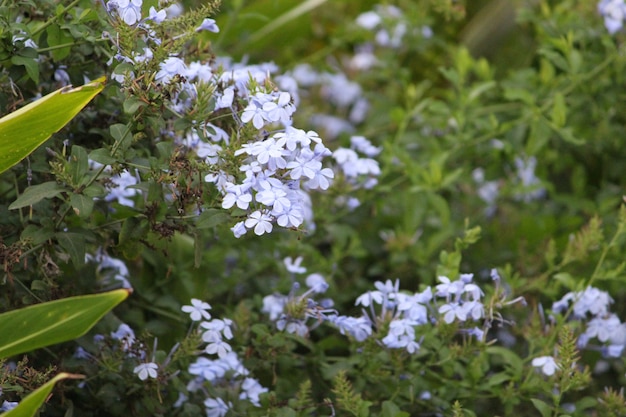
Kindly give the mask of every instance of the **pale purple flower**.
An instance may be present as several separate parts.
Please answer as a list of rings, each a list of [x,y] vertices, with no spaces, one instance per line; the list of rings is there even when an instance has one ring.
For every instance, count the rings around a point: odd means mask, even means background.
[[[122,205],[130,207],[134,207],[134,201],[129,199],[137,194],[138,190],[132,187],[138,183],[137,178],[131,174],[127,170],[123,170],[118,174],[111,176],[110,180],[113,187],[105,198],[105,201],[117,200]]]
[[[229,209],[236,204],[238,208],[244,210],[248,209],[248,207],[252,200],[252,195],[248,191],[243,185],[231,185],[226,189],[227,193],[224,197],[222,204],[222,208]]]
[[[361,305],[365,307],[369,307],[373,303],[379,304],[379,305],[383,303],[384,298],[384,294],[379,291],[369,291],[359,296],[356,300],[355,305]]]
[[[158,11],[153,7],[155,6],[151,6],[149,10],[149,17],[145,19],[147,20],[151,20],[156,23],[159,24],[163,22],[167,17],[167,13],[165,9],[163,9]]]
[[[127,324],[121,323],[116,331],[111,333],[111,338],[121,341],[123,350],[126,351],[131,347],[135,340],[135,335],[133,330]]]
[[[237,223],[231,228],[231,230],[236,238],[239,238],[245,234],[247,233],[247,229],[246,229],[244,221],[241,221]]]
[[[207,417],[224,417],[228,411],[233,407],[231,402],[226,403],[220,398],[212,399],[214,398],[209,398],[204,401],[205,408],[206,406],[206,411]]]
[[[438,308],[438,312],[444,315],[444,320],[447,324],[451,324],[456,318],[460,321],[466,321],[468,313],[464,307],[458,303],[451,303],[445,304]]]
[[[259,210],[256,210],[247,217],[249,218],[245,220],[245,227],[249,229],[254,228],[254,233],[259,236],[260,236],[266,233],[271,233],[273,227],[271,221],[272,221],[272,217],[266,213]]]
[[[184,312],[189,313],[192,321],[201,321],[202,319],[209,320],[211,319],[211,314],[206,310],[210,310],[211,308],[210,304],[198,299],[193,298],[191,301],[191,305],[185,305],[180,309]]]
[[[107,7],[111,12],[115,13],[128,25],[133,25],[138,22],[141,18],[141,14],[142,0],[109,0],[107,3]]]
[[[201,24],[197,29],[196,27],[196,31],[200,32],[201,31],[207,31],[215,33],[219,33],[219,28],[216,23],[215,19],[205,18]]]
[[[256,101],[251,101],[248,105],[244,110],[241,116],[242,122],[247,123],[252,121],[253,126],[257,129],[261,129],[265,124],[266,118],[266,114],[262,107],[257,105]]]
[[[609,33],[613,34],[620,30],[623,26],[624,21],[626,18],[626,3],[622,0],[602,0],[597,4],[598,11],[603,17],[605,26]]]
[[[316,293],[324,293],[329,287],[328,283],[327,283],[322,275],[317,273],[309,275],[306,279],[306,285]]]
[[[281,295],[269,295],[263,298],[263,305],[262,312],[269,314],[270,320],[275,321],[283,312],[288,300],[287,296]]]
[[[157,371],[158,365],[152,362],[147,362],[149,363],[144,363],[139,365],[134,368],[133,372],[138,375],[140,380],[144,381],[150,377],[151,378],[156,379],[158,375]]]
[[[205,352],[209,354],[217,354],[221,358],[225,356],[232,351],[232,347],[226,342],[222,340],[215,340],[208,344],[205,349]]]
[[[290,257],[286,257],[283,261],[288,272],[296,274],[301,274],[306,272],[307,270],[306,268],[301,266],[301,265],[303,258],[304,257],[300,256],[294,259]]]
[[[164,62],[160,64],[160,68],[155,77],[156,80],[166,84],[176,75],[185,76],[188,70],[186,64],[180,58],[174,57],[168,57]]]
[[[541,368],[542,373],[547,376],[550,376],[554,374],[558,368],[558,366],[553,356],[542,356],[532,359],[532,366],[537,368]]]
[[[250,378],[245,378],[241,386],[242,391],[240,394],[239,399],[248,399],[251,403],[257,407],[260,407],[259,396],[260,394],[268,391],[268,389],[260,385],[260,383],[256,379]]]

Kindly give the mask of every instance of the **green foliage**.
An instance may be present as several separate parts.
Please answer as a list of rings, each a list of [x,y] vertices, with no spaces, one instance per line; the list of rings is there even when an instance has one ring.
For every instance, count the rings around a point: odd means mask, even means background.
[[[369,416],[369,408],[372,402],[364,401],[359,394],[355,392],[353,387],[346,375],[345,371],[341,371],[333,378],[333,388],[332,392],[335,394],[338,408],[347,412],[356,417],[365,417]]]
[[[46,396],[45,416],[194,416],[207,414],[205,400],[222,399],[231,411],[226,415],[275,416],[336,415],[398,417],[414,415],[477,416],[617,416],[626,414],[624,355],[608,354],[611,338],[588,337],[589,312],[579,316],[571,299],[592,286],[613,299],[596,319],[624,321],[626,310],[625,235],[623,116],[622,108],[625,77],[624,33],[608,34],[593,2],[541,2],[403,0],[354,2],[241,0],[224,3],[185,1],[186,13],[159,23],[147,20],[131,25],[96,1],[63,2],[4,1],[0,7],[0,106],[10,115],[0,121],[0,286],[0,356],[24,353],[26,359],[0,369],[1,400],[20,401],[12,415],[33,415]],[[291,230],[275,227],[271,234],[234,237],[230,228],[249,214],[239,206],[223,209],[224,188],[204,178],[226,172],[225,181],[243,182],[241,146],[272,137],[282,127],[275,125],[259,130],[240,120],[251,99],[243,84],[265,94],[285,90],[290,76],[302,83],[291,91],[295,127],[316,130],[330,151],[349,146],[352,136],[365,136],[380,153],[367,158],[377,161],[380,175],[354,180],[329,156],[324,165],[335,170],[331,188],[311,195],[313,220]],[[228,342],[250,377],[268,389],[255,404],[242,396],[244,379],[231,368],[215,379],[200,381],[188,370],[206,351],[205,328],[186,321],[180,309],[193,298],[211,303],[213,319],[232,318],[233,337]],[[383,341],[397,324],[393,302],[354,305],[357,298],[388,282],[407,297],[432,289],[432,299],[423,304],[429,320],[413,327],[416,352],[390,347]],[[477,319],[446,318],[439,309],[469,294],[438,296],[438,285],[472,274],[484,309]],[[232,105],[215,110],[217,102],[244,59],[249,65],[273,61],[280,67],[263,81],[252,79],[237,85]],[[174,55],[189,64],[213,65],[208,82],[190,82],[190,74],[175,74],[168,82],[157,76],[164,60]],[[333,315],[370,316],[372,334],[362,340],[326,318]],[[71,383],[39,386],[59,370],[87,376],[82,389]],[[284,296],[282,329],[269,315],[265,296]],[[311,273],[320,273],[330,286],[323,296],[304,288]],[[383,17],[373,30],[355,22],[359,15],[373,11]],[[285,269],[283,258],[303,256],[304,275]],[[158,376],[139,380],[135,367],[154,362]],[[221,146],[217,154],[199,158],[192,143]],[[219,34],[195,30],[209,16],[218,20]],[[551,374],[533,363],[534,358],[553,357],[557,369]],[[76,86],[85,78],[98,80],[78,88],[62,87],[61,69]],[[137,334],[121,339],[115,334],[127,323]],[[133,296],[107,315],[129,293],[119,286],[133,286]],[[161,4],[145,0],[141,17]],[[308,324],[300,334],[287,331],[301,320]],[[217,127],[229,137],[227,144],[214,140]],[[368,112],[348,100],[355,90]],[[316,73],[317,84],[296,77]],[[153,58],[140,59],[149,47]],[[117,183],[123,173],[130,184]]]

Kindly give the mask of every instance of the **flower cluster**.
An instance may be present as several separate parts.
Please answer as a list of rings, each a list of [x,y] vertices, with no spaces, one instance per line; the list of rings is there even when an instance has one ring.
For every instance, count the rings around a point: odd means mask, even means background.
[[[269,315],[270,320],[274,321],[279,330],[298,335],[304,337],[308,335],[310,330],[318,326],[324,321],[329,320],[332,314],[337,313],[332,309],[333,303],[331,299],[324,299],[318,302],[313,299],[312,295],[325,293],[329,286],[323,276],[318,273],[308,274],[305,280],[308,290],[298,296],[300,284],[295,282],[289,295],[274,294],[264,297],[262,311]],[[293,260],[289,257],[284,260],[285,268],[294,275],[306,273],[306,268],[300,266],[303,258],[299,257]],[[308,325],[309,318],[313,320],[313,324]]]
[[[306,64],[299,64],[291,71],[286,74],[281,80],[285,85],[294,85],[300,88],[302,92],[310,96],[313,89],[318,89],[320,98],[333,107],[333,113],[347,113],[347,119],[339,118],[335,114],[319,113],[313,114],[309,120],[311,124],[322,131],[326,137],[333,139],[343,133],[353,133],[356,125],[365,120],[369,109],[369,102],[363,95],[361,86],[347,77],[345,73],[319,72]]]
[[[578,347],[599,350],[606,357],[616,358],[621,356],[626,346],[626,323],[622,323],[616,314],[610,312],[609,307],[613,301],[607,292],[589,286],[583,291],[567,293],[562,299],[553,304],[552,311],[558,314],[563,314],[571,309],[571,317],[586,324],[585,331],[578,337]],[[599,341],[601,345],[593,345],[589,342],[594,338]]]
[[[226,318],[220,319],[212,318],[209,312],[211,305],[198,299],[191,299],[191,305],[182,306],[182,311],[188,313],[192,321],[198,324],[202,340],[205,344],[204,353],[211,355],[217,354],[217,359],[210,359],[204,356],[199,356],[194,362],[189,365],[188,372],[195,377],[187,385],[187,390],[191,393],[201,391],[206,382],[213,386],[228,386],[239,391],[239,399],[248,401],[256,407],[260,407],[259,395],[267,391],[257,380],[249,376],[250,372],[245,368],[227,341],[233,338],[232,328],[233,322]],[[213,398],[205,398],[204,404],[208,416],[222,417],[233,407],[232,402],[225,402],[221,397]],[[187,399],[182,395],[178,406]]]
[[[263,301],[263,310],[276,325],[277,329],[307,337],[311,329],[326,321],[337,328],[342,334],[351,336],[357,341],[361,342],[374,335],[384,347],[395,349],[404,349],[411,354],[417,352],[421,346],[415,331],[419,326],[436,324],[439,319],[448,324],[457,323],[461,326],[467,322],[475,322],[485,318],[484,306],[481,301],[484,294],[480,288],[472,282],[473,274],[462,274],[458,280],[452,281],[446,277],[439,277],[440,284],[436,286],[434,291],[429,287],[420,292],[409,294],[399,290],[399,281],[374,282],[375,290],[366,292],[357,298],[355,305],[363,307],[363,314],[359,317],[339,315],[333,308],[332,300],[315,301],[312,295],[324,293],[329,286],[320,274],[310,274],[306,279],[306,284],[309,289],[298,296],[299,284],[295,283],[289,295],[275,294],[266,296]],[[485,341],[485,330],[477,327],[467,328],[460,327],[459,332],[474,336],[480,341]],[[286,258],[285,263],[289,271],[298,270],[300,274],[306,273],[306,268],[300,268],[301,257],[295,262],[290,258]],[[489,327],[489,320],[485,320],[485,328]],[[308,319],[313,319],[313,325],[308,324]],[[498,275],[495,271],[491,275]]]
[[[106,166],[103,171],[110,174],[106,181],[108,192],[105,197],[104,200],[108,202],[113,201],[117,201],[119,204],[130,207],[134,207],[135,203],[132,198],[141,192],[135,187],[140,181],[139,174],[136,170],[135,175],[130,173],[126,168],[117,173],[111,173],[111,166]],[[97,162],[89,160],[89,165],[92,170],[97,170],[101,169],[103,165]]]
[[[403,39],[408,29],[407,24],[403,18],[403,12],[397,7],[390,5],[377,5],[375,9],[361,14],[357,17],[356,22],[358,26],[370,31],[375,32],[375,43],[380,46],[394,48],[399,48],[403,43]]]

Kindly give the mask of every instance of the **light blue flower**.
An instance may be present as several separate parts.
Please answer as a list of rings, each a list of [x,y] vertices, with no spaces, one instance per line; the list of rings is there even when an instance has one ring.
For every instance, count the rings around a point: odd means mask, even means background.
[[[18,406],[19,404],[19,402],[14,402],[6,401],[5,399],[0,407],[0,411],[5,412],[3,411],[8,411],[12,410]]]
[[[605,26],[609,33],[613,34],[622,29],[624,21],[626,18],[626,5],[624,0],[602,0],[597,4],[598,11],[603,17]]]
[[[128,25],[133,25],[138,22],[141,18],[141,14],[142,0],[111,0],[107,2],[107,7],[110,12],[115,13]]]
[[[250,378],[245,378],[241,386],[242,391],[239,396],[239,399],[248,399],[251,403],[257,407],[260,407],[259,396],[260,394],[268,391],[268,389],[260,385],[260,383],[256,379]]]
[[[228,411],[233,407],[231,402],[226,403],[220,398],[212,399],[214,398],[209,398],[204,401],[205,408],[206,406],[206,411],[207,417],[224,417]]]
[[[216,23],[215,19],[205,18],[201,24],[197,29],[196,27],[196,31],[200,32],[201,31],[207,31],[215,33],[219,33],[219,28]]]
[[[550,376],[554,374],[558,368],[558,366],[553,356],[542,356],[532,359],[532,366],[537,368],[541,368],[542,373],[547,376]]]
[[[156,23],[159,24],[163,22],[167,17],[167,11],[164,9],[158,11],[153,7],[155,6],[151,6],[149,10],[149,17],[145,19],[147,20],[151,20]]]
[[[245,221],[244,224],[246,228],[250,229],[254,228],[254,233],[259,236],[260,236],[266,233],[271,233],[273,227],[271,221],[272,221],[272,217],[264,211],[257,210],[252,212]]]
[[[203,319],[210,320],[212,315],[206,310],[210,310],[211,308],[210,304],[201,300],[193,298],[191,301],[191,305],[185,305],[180,309],[184,312],[189,313],[192,321],[200,321]]]
[[[313,292],[318,293],[324,293],[329,288],[329,284],[327,283],[322,275],[317,273],[309,275],[306,279],[306,284]]]
[[[306,268],[301,266],[301,265],[303,258],[304,257],[300,256],[294,259],[291,257],[286,257],[283,261],[286,268],[288,272],[295,274],[301,274],[306,273],[307,269]]]
[[[152,362],[150,362],[141,364],[134,368],[133,372],[138,375],[139,379],[143,381],[149,378],[156,379],[158,375],[157,371],[158,365]]]

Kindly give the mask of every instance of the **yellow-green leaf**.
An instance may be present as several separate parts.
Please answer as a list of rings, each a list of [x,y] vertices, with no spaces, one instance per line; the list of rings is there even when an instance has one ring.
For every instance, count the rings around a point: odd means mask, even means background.
[[[45,384],[34,391],[24,398],[17,407],[0,415],[0,417],[33,417],[50,393],[54,385],[59,381],[65,379],[81,379],[85,376],[74,374],[64,373],[60,373]]]
[[[65,125],[96,95],[104,88],[105,78],[103,77],[83,86],[75,88],[67,87],[58,90],[7,115],[0,119],[0,174],[19,162]]]
[[[0,314],[0,358],[4,358],[36,349],[42,347],[75,339],[83,335],[110,310],[127,298],[130,292],[125,289],[121,289],[99,294],[79,296],[43,303]]]

